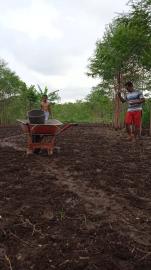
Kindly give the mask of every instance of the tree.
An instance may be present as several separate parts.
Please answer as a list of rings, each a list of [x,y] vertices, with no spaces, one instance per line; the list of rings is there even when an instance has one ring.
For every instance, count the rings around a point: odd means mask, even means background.
[[[94,87],[93,86],[91,91],[90,94],[87,95],[86,100],[87,101],[94,104],[99,103],[103,103],[107,102],[110,98],[111,97],[111,93],[110,90],[106,89],[101,83],[99,84],[98,85]]]
[[[143,80],[144,89],[147,85],[148,79],[150,77],[151,69],[151,14],[150,10],[151,6],[151,0],[144,0],[140,1],[132,1],[128,4],[132,7],[128,14],[123,14],[119,16],[115,19],[111,23],[106,30],[102,40],[97,41],[95,51],[93,56],[89,60],[89,70],[88,75],[94,77],[98,77],[104,82],[110,86],[113,85],[114,87],[114,91],[121,90],[123,84],[127,79],[132,80],[138,84]],[[116,98],[116,111],[119,111],[120,104],[117,95]],[[118,117],[117,115],[116,124],[118,126]]]
[[[16,74],[16,73],[12,71],[8,68],[6,63],[2,60],[0,60],[0,97],[1,99],[5,99],[10,97],[13,96],[21,94],[19,93],[24,89],[26,89],[26,84],[22,81],[20,79]]]
[[[96,45],[96,49],[94,55],[90,58],[89,71],[88,75],[95,77],[99,77],[107,81],[116,79],[119,83],[119,73],[123,74],[126,78],[131,77],[137,82],[143,70],[143,75],[151,70],[151,13],[149,12],[148,5],[144,3],[148,2],[150,1],[140,1],[143,2],[143,8],[140,2],[136,3],[132,5],[132,11],[125,15],[121,15],[112,22],[108,27],[106,31],[102,40],[97,41]]]
[[[58,95],[59,90],[57,90],[50,92],[49,91],[46,85],[44,89],[42,89],[38,84],[38,87],[39,91],[37,93],[40,100],[42,99],[43,95],[47,95],[48,96],[48,100],[52,103],[56,103],[55,102],[60,100],[60,98],[59,93]]]
[[[46,87],[42,90],[39,86],[39,92],[34,85],[32,85],[28,87],[25,82],[24,82],[17,76],[15,72],[11,71],[11,70],[3,60],[0,60],[0,123],[8,123],[12,121],[14,122],[17,118],[24,117],[26,116],[28,110],[30,110],[34,108],[40,108],[40,103],[41,99],[44,94],[47,94],[49,99],[51,103],[53,103],[59,100],[60,98],[58,94],[58,90],[49,93],[47,87]]]

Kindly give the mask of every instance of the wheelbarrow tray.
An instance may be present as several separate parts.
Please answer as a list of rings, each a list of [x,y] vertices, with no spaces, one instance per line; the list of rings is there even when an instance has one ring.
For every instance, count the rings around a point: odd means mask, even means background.
[[[29,132],[33,134],[31,135],[47,135],[52,136],[57,135],[58,132],[62,130],[61,129],[59,126],[56,126],[48,124],[22,124],[21,126],[23,131],[25,132],[23,133],[29,133]]]
[[[31,153],[36,149],[45,149],[48,151],[48,155],[52,154],[53,152],[56,136],[63,132],[72,126],[77,125],[75,124],[70,123],[68,124],[64,124],[57,120],[53,121],[51,119],[48,123],[44,124],[31,124],[26,120],[16,120],[20,123],[22,131],[26,134],[27,134],[27,154]],[[48,138],[47,141],[45,140],[46,136]]]
[[[60,122],[60,121],[53,119],[54,120],[50,120],[45,124],[30,124],[29,121],[25,120],[17,120],[21,125],[23,132],[28,133],[37,134],[42,135],[54,135],[63,129],[64,127],[63,123]]]

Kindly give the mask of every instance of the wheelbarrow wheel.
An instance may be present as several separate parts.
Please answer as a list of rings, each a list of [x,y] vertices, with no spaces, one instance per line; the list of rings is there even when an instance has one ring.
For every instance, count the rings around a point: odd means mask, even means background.
[[[40,135],[32,135],[32,142],[34,143],[38,142],[36,143],[41,142],[41,138],[42,139]],[[34,149],[33,153],[35,154],[39,154],[41,149],[39,148],[35,148],[37,149]]]
[[[48,149],[47,152],[48,152],[48,156],[51,156],[53,154],[53,150],[52,149]]]
[[[36,148],[38,149],[34,149],[33,153],[35,154],[39,154],[40,152],[40,148]]]

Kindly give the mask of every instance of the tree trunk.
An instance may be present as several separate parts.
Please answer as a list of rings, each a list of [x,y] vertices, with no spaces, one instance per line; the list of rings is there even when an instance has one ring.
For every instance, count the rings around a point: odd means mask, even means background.
[[[117,93],[121,91],[121,84],[122,74],[119,72],[117,75],[116,80],[116,84],[114,89],[115,91],[115,104],[114,119],[114,127],[116,130],[120,128],[121,127],[120,122],[120,115],[121,103]]]

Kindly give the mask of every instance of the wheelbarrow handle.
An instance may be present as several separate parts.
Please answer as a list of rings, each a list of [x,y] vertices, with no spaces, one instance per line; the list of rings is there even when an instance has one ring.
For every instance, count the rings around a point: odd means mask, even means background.
[[[74,124],[70,124],[73,126],[78,126],[78,123],[72,123]]]
[[[63,132],[69,128],[73,126],[77,126],[79,124],[73,123],[69,123],[71,124],[65,124],[64,127],[60,128],[60,129],[56,135],[58,135]]]

